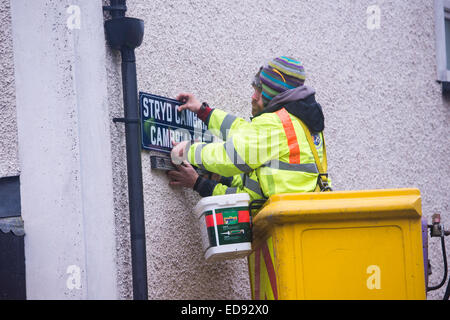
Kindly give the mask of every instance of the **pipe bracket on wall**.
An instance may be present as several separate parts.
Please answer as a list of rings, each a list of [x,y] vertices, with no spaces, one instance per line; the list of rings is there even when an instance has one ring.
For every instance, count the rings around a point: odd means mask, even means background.
[[[131,118],[125,119],[127,118],[113,118],[113,122],[116,123],[126,123],[124,124],[131,123],[139,123],[140,121],[140,119],[134,118],[133,119]]]
[[[108,12],[114,11],[125,12],[127,11],[127,7],[124,5],[116,5],[114,6],[103,6],[103,10],[106,11],[110,11]]]

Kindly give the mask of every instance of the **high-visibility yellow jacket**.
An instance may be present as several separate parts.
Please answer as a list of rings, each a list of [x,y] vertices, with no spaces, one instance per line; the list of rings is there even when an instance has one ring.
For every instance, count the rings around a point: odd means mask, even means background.
[[[315,163],[314,157],[299,118],[282,108],[278,112],[264,113],[254,118],[249,122],[218,109],[214,109],[209,117],[208,128],[212,133],[222,138],[225,142],[205,143],[196,143],[189,147],[187,159],[193,165],[227,177],[243,174],[256,175],[255,181],[259,181],[263,196],[267,198],[274,194],[283,193],[310,192],[315,191],[317,184],[319,171]],[[323,132],[311,134],[321,162],[324,157],[324,147]]]

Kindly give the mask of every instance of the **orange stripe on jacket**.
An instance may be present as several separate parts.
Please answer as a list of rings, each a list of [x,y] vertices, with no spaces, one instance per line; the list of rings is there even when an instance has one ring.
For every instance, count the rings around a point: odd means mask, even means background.
[[[288,145],[290,153],[289,158],[289,162],[292,164],[300,164],[300,149],[295,131],[293,124],[288,113],[285,108],[283,108],[275,113],[279,117],[281,121],[288,141]]]

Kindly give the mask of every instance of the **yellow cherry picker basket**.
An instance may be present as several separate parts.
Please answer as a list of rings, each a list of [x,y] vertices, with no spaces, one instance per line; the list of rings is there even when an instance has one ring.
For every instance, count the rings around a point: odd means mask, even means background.
[[[252,298],[257,300],[274,299],[426,299],[426,288],[423,251],[420,190],[414,189],[324,192],[273,195],[253,218],[253,231],[252,252],[248,259],[252,294]]]

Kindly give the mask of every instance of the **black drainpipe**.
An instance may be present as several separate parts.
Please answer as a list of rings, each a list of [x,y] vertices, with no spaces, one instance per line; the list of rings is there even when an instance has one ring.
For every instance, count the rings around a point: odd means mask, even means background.
[[[122,63],[122,75],[124,110],[124,118],[114,118],[113,122],[121,122],[125,123],[128,179],[128,186],[130,221],[131,251],[132,261],[133,295],[134,300],[148,300],[145,230],[143,195],[140,130],[140,115],[138,105],[138,99],[135,54],[134,50],[141,45],[144,33],[144,22],[140,19],[125,17],[126,7],[126,0],[110,0],[110,6],[103,7],[105,11],[110,11],[112,19],[105,21],[105,29],[107,42],[111,48],[121,51]]]

